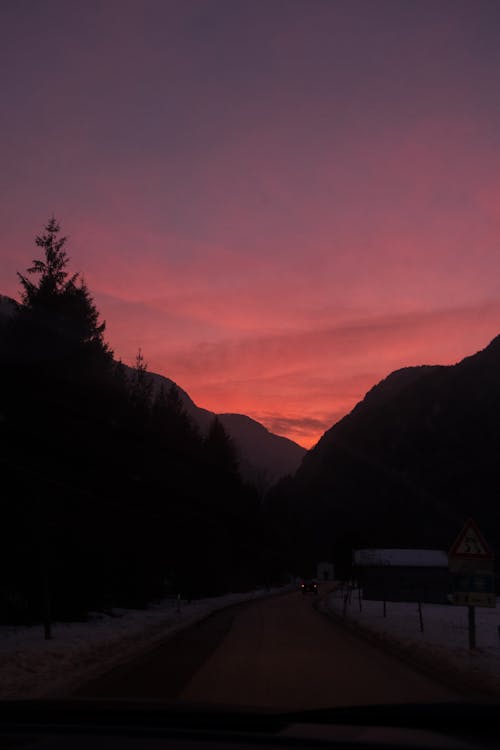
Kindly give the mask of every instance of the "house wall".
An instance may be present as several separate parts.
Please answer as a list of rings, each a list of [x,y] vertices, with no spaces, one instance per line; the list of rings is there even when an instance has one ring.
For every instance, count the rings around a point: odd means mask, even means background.
[[[363,599],[381,601],[410,602],[449,603],[448,595],[452,593],[451,577],[447,568],[433,568],[375,566],[354,568],[354,574],[362,587]]]

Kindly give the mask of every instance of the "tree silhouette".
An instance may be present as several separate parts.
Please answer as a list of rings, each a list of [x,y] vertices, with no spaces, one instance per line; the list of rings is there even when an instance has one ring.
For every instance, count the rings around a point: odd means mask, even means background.
[[[130,400],[133,407],[140,417],[148,417],[151,408],[153,395],[153,382],[147,370],[147,366],[141,348],[139,348],[136,356],[130,390]]]
[[[40,278],[38,285],[29,280],[27,276],[17,273],[23,288],[22,298],[24,306],[32,307],[41,303],[49,304],[60,295],[70,290],[75,284],[79,274],[73,274],[68,280],[68,273],[65,269],[69,261],[67,253],[64,248],[68,237],[57,237],[60,227],[53,216],[45,227],[46,233],[36,237],[36,245],[44,249],[45,260],[34,259],[32,266],[27,270],[27,274],[39,274]]]
[[[210,425],[208,433],[205,442],[205,447],[208,460],[212,466],[231,475],[236,475],[238,472],[238,461],[237,452],[232,440],[225,430],[221,421],[215,416]]]
[[[0,337],[0,471],[3,480],[0,500],[4,537],[0,552],[0,622],[37,622],[47,612],[48,588],[54,618],[83,618],[88,610],[112,606],[141,606],[164,593],[166,577],[182,595],[201,596],[249,587],[266,578],[261,548],[261,510],[257,495],[239,476],[235,447],[219,419],[214,420],[204,440],[186,412],[183,396],[175,384],[155,389],[155,382],[139,349],[133,371],[114,361],[104,338],[105,327],[81,275],[70,272],[66,237],[61,236],[58,222],[52,217],[35,243],[42,253],[20,277],[22,303],[15,307]]]
[[[45,227],[45,232],[36,237],[36,245],[43,249],[43,258],[34,260],[25,274],[17,273],[22,287],[21,293],[22,303],[20,311],[14,321],[15,349],[24,361],[41,362],[68,369],[85,366],[87,376],[89,366],[99,369],[111,366],[112,352],[104,340],[105,322],[99,321],[99,314],[85,282],[78,273],[70,274],[67,269],[69,259],[65,248],[67,237],[59,236],[60,226],[53,216]]]

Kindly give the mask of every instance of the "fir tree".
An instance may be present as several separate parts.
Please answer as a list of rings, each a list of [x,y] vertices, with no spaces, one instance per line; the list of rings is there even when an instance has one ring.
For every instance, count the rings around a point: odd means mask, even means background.
[[[75,375],[78,368],[83,368],[88,377],[90,367],[98,370],[111,365],[113,354],[104,340],[105,322],[100,321],[99,314],[85,282],[78,273],[69,273],[67,269],[69,260],[66,248],[67,237],[59,236],[60,226],[53,216],[46,226],[44,233],[36,237],[36,245],[43,249],[43,258],[34,260],[25,274],[18,273],[21,286],[22,306],[14,322],[17,353],[24,360],[34,362],[38,361],[73,370]]]
[[[30,281],[28,277],[18,273],[23,289],[22,296],[23,303],[27,308],[45,304],[49,306],[60,296],[74,287],[79,274],[73,274],[68,280],[68,273],[65,269],[69,261],[68,255],[64,247],[68,237],[57,237],[60,227],[53,216],[45,227],[45,234],[39,235],[35,238],[36,245],[44,250],[44,260],[35,259],[32,266],[26,270],[28,274],[38,274],[40,278],[38,284]]]
[[[145,416],[149,414],[152,405],[153,391],[153,382],[147,370],[147,365],[140,347],[136,356],[130,392],[130,400],[133,407],[138,415]]]
[[[162,382],[153,401],[152,412],[153,422],[156,432],[160,434],[162,439],[179,450],[197,451],[201,444],[201,439],[195,425],[185,409],[178,387],[173,383],[166,391]]]
[[[205,442],[205,448],[207,457],[210,464],[218,469],[231,475],[238,475],[238,461],[237,452],[232,440],[224,428],[221,421],[215,416],[210,426]]]

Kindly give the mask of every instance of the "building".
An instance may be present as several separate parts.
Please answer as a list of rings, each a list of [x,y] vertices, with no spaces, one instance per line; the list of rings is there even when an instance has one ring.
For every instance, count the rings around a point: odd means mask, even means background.
[[[328,562],[320,562],[317,566],[317,581],[334,581],[334,567],[332,563]]]
[[[353,551],[353,574],[361,585],[363,592],[363,599],[380,601],[449,603],[452,590],[447,553],[439,550],[389,549],[363,549]]]

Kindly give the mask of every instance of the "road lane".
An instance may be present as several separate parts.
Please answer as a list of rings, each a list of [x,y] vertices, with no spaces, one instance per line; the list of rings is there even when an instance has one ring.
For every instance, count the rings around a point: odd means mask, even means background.
[[[177,634],[149,653],[86,684],[74,693],[75,697],[131,698],[187,701],[262,708],[295,709],[361,704],[454,700],[459,696],[440,684],[415,671],[395,657],[354,635],[316,611],[313,605],[314,597],[295,592],[239,605],[212,615],[201,623]]]
[[[309,596],[293,594],[256,603],[238,613],[228,634],[180,693],[181,700],[287,709],[315,708],[342,705],[453,700],[459,697],[447,688],[412,669],[395,657],[358,638],[316,611]]]
[[[159,700],[175,700],[184,686],[228,633],[239,608],[245,604],[230,607],[212,614],[195,624],[171,637],[167,637],[164,642],[147,653],[137,657],[122,665],[115,667],[105,674],[87,681],[72,693],[73,697],[80,698],[144,699]]]

